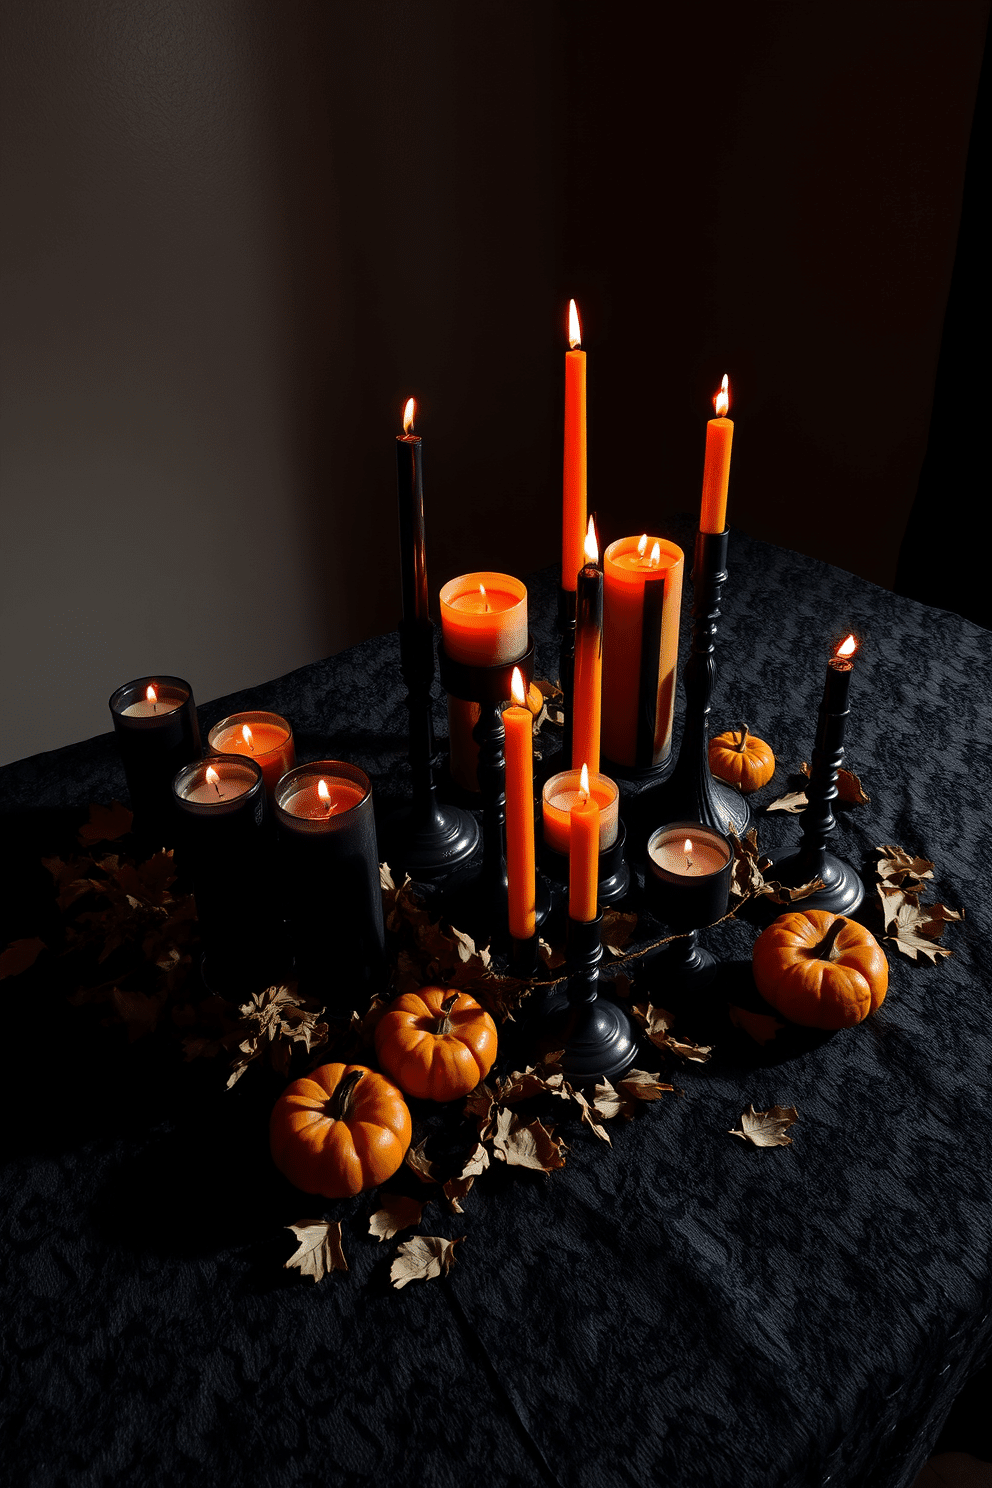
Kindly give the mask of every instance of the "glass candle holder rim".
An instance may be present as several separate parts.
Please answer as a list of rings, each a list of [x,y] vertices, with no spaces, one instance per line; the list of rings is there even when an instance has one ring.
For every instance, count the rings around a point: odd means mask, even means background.
[[[293,736],[292,726],[283,716],[268,710],[243,710],[221,719],[210,727],[207,737],[208,748],[216,753],[223,753],[215,749],[214,740],[226,728],[246,723],[250,725],[254,723],[273,723],[285,728],[285,738],[262,753],[274,752],[283,747]]]
[[[701,845],[716,847],[726,852],[724,862],[717,868],[706,874],[694,875],[691,881],[697,883],[724,873],[733,860],[733,849],[728,837],[718,830],[698,821],[675,821],[658,826],[649,836],[646,849],[646,858],[649,869],[658,876],[671,877],[671,881],[683,881],[686,875],[673,873],[657,862],[650,851],[662,833],[673,834],[677,837],[683,834],[691,840],[695,836]]]
[[[109,698],[108,705],[113,717],[128,727],[147,727],[177,712],[187,704],[192,696],[192,688],[186,680],[172,675],[158,673],[135,679],[116,688]],[[136,702],[146,701],[147,686],[162,687],[182,695],[167,708],[158,713],[141,717],[127,716],[123,710]]]
[[[677,566],[685,561],[685,552],[674,540],[645,533],[614,539],[605,549],[603,555],[603,565],[604,573],[609,562],[615,565],[617,558],[631,552],[636,552],[643,536],[647,536],[648,544],[659,543],[661,550],[661,554],[670,558],[671,562],[661,564],[658,569],[626,570],[621,571],[647,575],[653,572],[661,576],[668,570]]]
[[[527,588],[523,581],[512,575],[496,571],[485,570],[471,572],[454,577],[441,586],[439,597],[442,604],[451,606],[456,599],[473,592],[481,585],[485,587],[485,580],[498,580],[501,586],[505,583],[511,593],[515,595],[515,603],[507,608],[514,609],[528,601]]]
[[[313,831],[312,819],[301,818],[288,811],[283,803],[290,791],[290,787],[323,779],[332,780],[336,778],[362,789],[363,793],[361,799],[345,810],[327,818],[328,823],[340,823],[352,812],[365,806],[372,794],[371,780],[361,768],[341,760],[323,759],[299,763],[280,777],[273,794],[273,807],[278,821],[300,831],[303,820],[312,821],[306,830]]]
[[[580,789],[581,768],[569,768],[548,777],[542,788],[542,799],[550,805],[554,805],[550,792],[552,786],[558,784],[560,789]],[[601,771],[589,773],[590,787],[595,782],[605,784],[611,793],[605,806],[611,806],[619,797],[619,788],[616,782],[608,775]],[[555,808],[561,810],[565,808]]]
[[[264,790],[264,778],[260,765],[248,755],[211,754],[182,766],[173,779],[172,788],[173,797],[179,808],[191,814],[205,816],[217,816],[241,809],[260,792]],[[204,781],[207,767],[230,766],[236,775],[243,776],[246,771],[254,777],[248,789],[231,798],[212,801],[193,801],[183,794],[183,788],[187,788],[193,783],[191,777],[197,772],[202,772]]]

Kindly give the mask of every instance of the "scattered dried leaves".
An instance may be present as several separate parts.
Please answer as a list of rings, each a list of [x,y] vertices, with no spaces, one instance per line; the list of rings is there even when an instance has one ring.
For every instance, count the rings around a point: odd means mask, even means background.
[[[413,1281],[426,1280],[448,1273],[455,1262],[455,1247],[465,1239],[464,1235],[450,1241],[440,1237],[428,1236],[416,1236],[400,1245],[390,1271],[390,1278],[394,1287],[399,1289]]]
[[[741,1116],[742,1129],[728,1132],[760,1147],[791,1145],[793,1139],[785,1133],[798,1118],[796,1107],[773,1106],[765,1111],[756,1111],[751,1103]]]
[[[823,886],[822,881],[815,879],[797,887],[786,886],[775,880],[765,878],[765,871],[771,867],[770,859],[761,856],[757,843],[756,828],[751,828],[742,840],[730,829],[728,834],[734,854],[734,861],[731,873],[731,894],[738,901],[733,908],[738,910],[746,899],[765,896],[774,904],[789,905],[806,897]]]
[[[115,800],[109,808],[98,804],[90,804],[88,821],[81,828],[78,835],[80,845],[87,846],[106,841],[114,841],[126,835],[131,829],[133,814],[126,806]]]
[[[396,1194],[380,1194],[382,1206],[372,1214],[368,1232],[380,1241],[392,1238],[403,1230],[420,1223],[425,1204],[410,1197]]]
[[[299,1242],[298,1248],[285,1264],[285,1269],[296,1268],[305,1276],[310,1276],[316,1282],[332,1271],[348,1271],[348,1266],[342,1249],[342,1230],[340,1222],[306,1219],[288,1226]]]
[[[501,1108],[498,1113],[495,1131],[492,1140],[494,1157],[510,1166],[519,1166],[548,1173],[565,1165],[565,1147],[538,1119],[525,1123],[510,1108]]]
[[[934,863],[893,845],[880,845],[876,850],[881,855],[876,862],[877,888],[885,929],[885,940],[909,959],[918,962],[921,957],[935,963],[939,958],[951,955],[953,951],[939,943],[946,923],[965,919],[965,910],[953,910],[941,903],[921,903],[920,896],[933,883]]]
[[[15,940],[0,954],[0,980],[23,973],[33,965],[42,951],[46,949],[46,943],[38,937]]]
[[[712,1046],[701,1046],[687,1040],[676,1038],[669,1032],[674,1022],[673,1014],[662,1008],[656,1008],[651,1003],[634,1005],[632,1012],[634,1019],[644,1031],[651,1043],[657,1047],[694,1062],[706,1062],[712,1055]]]
[[[859,777],[852,772],[842,768],[838,770],[836,786],[839,800],[853,805],[870,803],[870,797],[865,790]],[[788,792],[765,807],[767,812],[778,811],[793,813],[801,812],[808,804],[806,789],[802,788]],[[798,773],[807,779],[811,778],[811,768],[808,762],[804,761],[800,764]]]
[[[425,1184],[437,1185],[440,1181],[435,1174],[432,1164],[425,1154],[426,1138],[415,1146],[411,1146],[408,1150],[404,1160],[405,1165]]]
[[[239,1031],[242,1035],[226,1086],[231,1089],[252,1062],[266,1055],[274,1071],[288,1077],[293,1046],[301,1043],[307,1054],[326,1043],[329,1030],[325,1022],[320,1021],[323,1011],[310,1000],[299,996],[294,986],[271,986],[256,994],[238,1009],[243,1020]]]

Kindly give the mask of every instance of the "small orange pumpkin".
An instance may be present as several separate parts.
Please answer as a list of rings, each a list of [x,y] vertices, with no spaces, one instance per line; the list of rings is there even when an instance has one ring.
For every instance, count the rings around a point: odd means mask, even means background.
[[[869,931],[851,919],[816,910],[797,910],[782,915],[762,932],[753,949],[753,970],[755,982],[764,999],[793,1023],[821,1029],[837,1029],[857,1024],[882,1004],[888,986],[888,965],[884,952]]]
[[[290,1084],[277,1101],[270,1119],[270,1150],[276,1166],[298,1189],[332,1199],[352,1196],[389,1178],[401,1166],[411,1140],[411,1115],[400,1091],[383,1076],[363,1066],[329,1063]]]
[[[491,1017],[471,996],[434,985],[398,997],[379,1021],[374,1035],[378,1061],[408,1095],[447,1102],[469,1093],[487,1075],[497,1054],[497,1029]]]
[[[745,724],[740,730],[730,730],[715,737],[709,742],[708,751],[709,766],[712,774],[733,785],[746,794],[756,790],[768,783],[775,771],[775,755],[767,743],[748,732]]]

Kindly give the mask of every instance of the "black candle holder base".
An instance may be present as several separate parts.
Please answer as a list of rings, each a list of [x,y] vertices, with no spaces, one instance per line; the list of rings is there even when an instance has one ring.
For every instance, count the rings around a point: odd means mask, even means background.
[[[618,1006],[598,996],[599,966],[602,956],[601,932],[602,916],[601,911],[593,921],[585,922],[569,919],[566,955],[569,974],[566,999],[561,988],[553,990],[539,1036],[541,1048],[546,1051],[562,1050],[560,1066],[572,1084],[589,1084],[619,1078],[632,1064],[637,1052],[637,1037],[625,1013]]]
[[[811,864],[809,858],[804,858],[799,846],[787,846],[769,850],[763,857],[771,860],[775,870],[771,876],[784,884],[797,886],[814,878],[821,878],[825,887],[797,902],[796,909],[814,909],[840,915],[852,915],[864,900],[864,885],[860,877],[852,867],[832,854],[823,852],[820,862]]]
[[[625,897],[629,889],[631,879],[630,870],[625,858],[626,827],[620,820],[617,838],[610,847],[601,851],[599,860],[600,876],[597,895],[599,905],[608,907],[617,903]],[[556,883],[567,887],[569,875],[569,860],[567,855],[560,854],[543,843],[541,850],[541,863],[550,878]]]
[[[653,958],[649,967],[647,979],[660,993],[702,990],[712,983],[716,975],[718,963],[712,955],[698,944],[698,932],[694,931],[673,941]]]
[[[668,779],[675,767],[677,759],[675,752],[671,751],[664,761],[652,766],[634,767],[624,765],[603,757],[600,767],[602,772],[618,783],[644,787],[661,784]]]
[[[747,799],[743,794],[727,783],[712,776],[711,794],[718,815],[723,819],[719,829],[725,834],[731,829],[741,839],[753,824],[753,815]]]
[[[477,853],[481,843],[481,832],[476,818],[468,811],[453,805],[436,803],[426,822],[415,805],[403,808],[389,818],[384,829],[385,854],[392,867],[408,874],[416,881],[435,881],[468,864]]]

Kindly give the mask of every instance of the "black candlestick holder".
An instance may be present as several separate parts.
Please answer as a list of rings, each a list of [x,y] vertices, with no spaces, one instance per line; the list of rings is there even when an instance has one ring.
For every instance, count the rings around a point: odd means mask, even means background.
[[[545,1050],[562,1050],[561,1067],[573,1084],[589,1084],[604,1080],[615,1081],[630,1067],[637,1053],[637,1037],[625,1013],[617,1005],[599,996],[599,967],[602,956],[601,932],[602,916],[601,910],[594,920],[586,922],[569,918],[566,939],[567,999],[553,1003],[543,1022],[539,1042]]]
[[[692,575],[693,591],[691,652],[684,671],[685,715],[678,760],[668,780],[658,788],[657,807],[652,796],[652,811],[658,820],[692,819],[725,834],[730,828],[741,838],[751,825],[751,812],[746,798],[732,787],[712,776],[708,761],[709,719],[712,692],[716,674],[715,643],[723,587],[728,577],[726,565],[729,531],[716,534],[697,532]]]
[[[575,648],[576,640],[576,591],[559,587],[557,625],[560,639],[559,658],[559,686],[562,694],[563,732],[561,758],[565,769],[571,766],[573,726]]]
[[[409,717],[409,754],[412,782],[412,803],[393,815],[386,826],[387,853],[393,865],[408,872],[416,880],[439,880],[465,864],[476,854],[480,841],[480,828],[471,812],[438,800],[433,762],[436,751],[431,700],[435,673],[434,628],[429,620],[401,621],[399,627],[401,667],[406,688]]]
[[[615,840],[609,847],[600,849],[599,860],[599,878],[597,900],[601,906],[611,906],[623,900],[629,890],[631,878],[630,870],[625,857],[626,829],[622,819],[618,824],[618,832]],[[569,857],[554,850],[546,842],[542,842],[540,853],[541,866],[553,882],[567,887],[569,876]]]
[[[822,910],[832,914],[851,915],[864,899],[864,885],[858,873],[848,864],[827,850],[836,827],[832,806],[838,795],[837,784],[838,773],[844,754],[844,734],[849,711],[847,700],[851,665],[835,657],[828,665],[828,679],[818,716],[817,732],[807,790],[808,804],[799,817],[802,835],[799,845],[773,849],[767,854],[775,868],[774,877],[784,884],[795,887],[819,878],[825,886],[800,901],[800,908]]]

